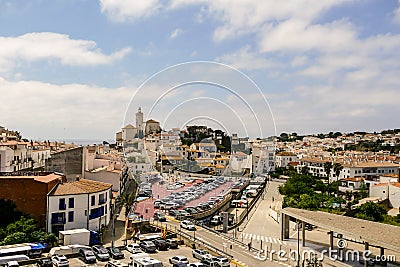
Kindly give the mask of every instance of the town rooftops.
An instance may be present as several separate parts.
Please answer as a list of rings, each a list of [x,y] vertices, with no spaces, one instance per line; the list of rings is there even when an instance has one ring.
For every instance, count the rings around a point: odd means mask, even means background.
[[[79,179],[81,180],[65,183],[61,183],[57,185],[55,189],[50,195],[55,196],[65,195],[69,195],[86,194],[99,192],[104,191],[111,188],[112,184],[105,183],[91,180],[83,179]]]
[[[343,181],[349,181],[356,182],[360,182],[366,180],[362,177],[351,177],[349,178],[344,178],[340,180]]]
[[[278,156],[297,156],[292,152],[282,151],[284,152],[279,152],[275,155]]]
[[[393,182],[395,183],[391,183],[391,185],[396,187],[400,188],[400,183],[398,182]]]
[[[159,122],[153,119],[150,119],[145,122],[147,123],[159,123]]]
[[[382,162],[368,161],[360,162],[354,161],[350,163],[343,163],[341,164],[345,167],[353,167],[368,168],[368,167],[372,168],[399,167],[399,164],[397,164],[389,162]]]
[[[319,157],[305,157],[299,160],[302,162],[309,162],[320,163],[331,162],[332,160],[331,158]]]
[[[62,180],[64,176],[63,176],[60,174],[53,173],[49,173],[46,175],[32,175],[26,174],[28,175],[4,176],[0,176],[0,179],[33,179],[36,181],[44,183],[48,183],[55,180],[60,179]]]

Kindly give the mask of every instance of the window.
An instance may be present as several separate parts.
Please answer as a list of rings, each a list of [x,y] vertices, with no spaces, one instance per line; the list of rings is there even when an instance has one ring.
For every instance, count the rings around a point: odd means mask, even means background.
[[[60,198],[59,201],[59,210],[65,210],[66,208],[65,198]]]
[[[68,214],[68,222],[73,222],[74,220],[74,212],[73,211],[69,211]]]
[[[107,214],[107,205],[105,205],[104,210],[105,214]]]
[[[94,206],[95,204],[95,196],[93,196],[95,195],[91,196],[91,206]]]
[[[69,198],[69,208],[74,208],[74,198]]]
[[[104,204],[106,201],[104,195],[105,194],[99,194],[99,205]]]
[[[51,223],[54,224],[65,224],[65,213],[63,212],[61,213],[52,213]]]

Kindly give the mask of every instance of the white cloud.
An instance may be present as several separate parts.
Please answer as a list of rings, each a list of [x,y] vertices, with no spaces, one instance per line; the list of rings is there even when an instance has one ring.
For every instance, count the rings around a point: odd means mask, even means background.
[[[11,82],[0,77],[0,114],[2,114],[2,123],[9,128],[21,130],[26,137],[34,138],[38,137],[45,138],[57,137],[64,138],[112,138],[117,130],[121,127],[127,105],[129,100],[133,93],[131,90],[125,87],[115,88],[107,88],[81,84],[71,84],[59,85],[35,81],[27,81]]]
[[[307,63],[308,59],[306,56],[298,56],[294,58],[291,62],[291,66],[294,67],[304,66]]]
[[[233,3],[229,0],[212,1],[206,0],[171,0],[170,8],[179,8],[190,5],[199,5],[206,6],[209,14],[217,20],[222,22],[222,26],[218,27],[214,32],[214,40],[221,41],[225,39],[237,37],[239,35],[249,33],[256,33],[267,23],[272,22],[276,23],[289,18],[297,18],[308,22],[316,18],[324,11],[334,6],[336,6],[349,1],[337,1],[333,0],[321,1],[306,0],[296,1],[265,1],[243,0],[238,0]]]
[[[394,15],[393,18],[394,22],[400,24],[400,0],[398,2],[398,7],[394,10],[393,15]]]
[[[19,61],[28,62],[50,59],[57,59],[64,65],[72,65],[85,66],[92,65],[107,64],[124,57],[132,50],[129,48],[125,48],[109,55],[102,53],[102,51],[96,47],[95,41],[72,39],[67,35],[48,32],[37,32],[35,33],[30,33],[15,37],[0,37],[0,71],[6,71],[13,68]]]
[[[249,51],[251,47],[248,45],[244,47],[233,53],[224,55],[216,59],[216,61],[224,63],[232,66],[238,69],[243,70],[252,70],[261,69],[269,67],[273,64],[264,58],[259,56],[257,53]]]
[[[183,33],[182,29],[178,28],[176,29],[171,33],[169,38],[171,39],[175,39],[176,38]]]
[[[281,50],[298,51],[321,50],[329,52],[347,49],[354,41],[356,34],[351,25],[345,21],[337,21],[323,25],[310,25],[305,21],[293,19],[289,19],[281,23],[275,27],[269,26],[263,31],[260,43],[260,50],[263,52],[272,52]]]
[[[124,22],[129,20],[141,18],[148,17],[157,13],[162,6],[161,1],[157,0],[100,0],[100,4],[101,12],[106,14],[108,17],[114,21],[120,22]]]

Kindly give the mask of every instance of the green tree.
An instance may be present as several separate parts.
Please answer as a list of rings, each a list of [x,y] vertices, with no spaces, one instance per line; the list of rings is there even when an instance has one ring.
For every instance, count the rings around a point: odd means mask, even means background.
[[[281,142],[285,142],[289,140],[289,135],[286,133],[281,133],[279,139]]]
[[[336,162],[333,165],[333,169],[336,176],[337,181],[339,181],[339,177],[340,173],[343,169],[343,167],[340,163]],[[339,194],[339,185],[337,188],[337,197]]]
[[[1,245],[6,245],[22,243],[29,242],[29,240],[27,234],[23,232],[17,232],[10,234],[6,236],[2,242],[0,242]]]
[[[125,194],[119,199],[118,200],[118,205],[123,206],[125,209],[125,216],[127,217],[129,214],[133,205],[135,202],[135,194],[133,193],[129,194]]]
[[[379,222],[383,221],[385,215],[387,215],[387,210],[379,204],[370,201],[365,203],[364,203],[359,207],[357,212],[355,216],[358,218],[363,219]]]
[[[323,167],[326,173],[327,177],[328,184],[327,191],[328,195],[330,195],[330,176],[331,172],[333,165],[332,167],[332,162],[325,162],[323,165]]]
[[[28,237],[36,228],[36,223],[34,219],[25,217],[26,216],[21,216],[21,218],[17,221],[8,225],[6,228],[7,234],[9,235],[20,232],[25,233]]]
[[[35,230],[37,231],[33,231],[30,236],[30,242],[38,242],[53,243],[57,241],[57,237],[52,233],[48,233],[44,231],[40,230]]]

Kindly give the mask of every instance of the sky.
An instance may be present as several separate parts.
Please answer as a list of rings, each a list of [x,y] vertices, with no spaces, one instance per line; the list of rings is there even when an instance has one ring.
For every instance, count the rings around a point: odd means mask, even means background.
[[[305,134],[328,132],[376,131],[399,127],[400,97],[400,0],[299,0],[293,1],[209,0],[0,0],[0,126],[20,131],[24,137],[32,139],[97,139],[112,140],[124,124],[135,124],[135,113],[140,105],[146,119],[153,118],[165,129],[193,124],[204,124],[243,136],[264,137],[285,132]]]

